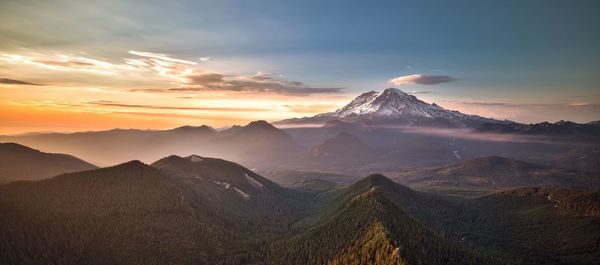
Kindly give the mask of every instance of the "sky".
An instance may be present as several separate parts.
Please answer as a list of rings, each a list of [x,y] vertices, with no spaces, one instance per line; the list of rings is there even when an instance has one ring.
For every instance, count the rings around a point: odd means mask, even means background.
[[[466,113],[526,123],[565,120],[584,122],[600,120],[600,1],[511,0],[503,1],[267,1],[136,1],[20,0],[16,1],[0,1],[0,134],[12,134],[36,131],[79,131],[124,128],[164,129],[185,125],[208,125],[220,127],[261,119],[272,121],[333,111],[363,92],[397,87],[425,101]]]

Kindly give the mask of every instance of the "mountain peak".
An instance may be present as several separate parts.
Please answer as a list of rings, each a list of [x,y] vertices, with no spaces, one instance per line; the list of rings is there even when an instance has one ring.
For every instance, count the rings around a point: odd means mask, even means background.
[[[408,94],[397,88],[388,88],[383,91],[383,94],[388,93],[394,93],[398,95],[404,96],[408,95]]]
[[[371,187],[378,186],[389,186],[398,185],[392,181],[392,180],[381,174],[377,173],[376,174],[372,174],[368,176],[357,182],[358,183],[364,183],[369,186]]]
[[[145,164],[139,160],[132,160],[115,166],[113,167],[118,167],[135,168],[140,168],[147,167],[149,166]]]
[[[368,176],[364,178],[370,181],[377,182],[391,182],[391,180],[385,176],[379,173],[375,173],[375,174],[368,175]]]
[[[243,127],[246,128],[261,128],[270,129],[274,129],[275,127],[266,121],[264,120],[256,120],[258,121],[253,121]]]
[[[426,103],[418,99],[414,96],[408,94],[396,88],[388,88],[381,92],[372,91],[362,94],[345,106],[333,114],[339,118],[345,118],[353,116],[363,116],[385,118],[390,118],[411,115],[409,116],[432,117],[430,112],[441,108]]]
[[[370,124],[386,124],[416,126],[447,127],[476,127],[486,123],[506,123],[510,121],[499,121],[494,119],[471,115],[464,114],[457,111],[448,110],[436,104],[430,104],[419,99],[415,96],[396,88],[388,88],[380,92],[374,91],[366,92],[360,95],[343,107],[333,112],[319,114],[315,116],[296,119],[285,120],[278,123],[325,123],[332,120],[338,120],[351,123],[360,123],[366,121]]]
[[[217,131],[215,129],[211,127],[206,125],[196,126],[185,125],[185,126],[178,127],[173,129],[173,131],[184,132],[191,132],[208,133],[212,133]]]
[[[413,190],[406,186],[397,183],[382,174],[376,173],[377,174],[372,174],[360,180],[349,186],[349,189],[353,190],[362,191],[367,191],[373,188],[378,188],[389,191],[392,190],[396,192],[407,194],[413,193]]]
[[[13,151],[28,151],[39,152],[39,150],[33,149],[29,147],[15,143],[9,142],[5,143],[0,143],[0,150]]]
[[[344,138],[349,139],[358,139],[355,136],[349,133],[344,131],[345,132],[342,132],[336,135],[335,138],[342,139]]]

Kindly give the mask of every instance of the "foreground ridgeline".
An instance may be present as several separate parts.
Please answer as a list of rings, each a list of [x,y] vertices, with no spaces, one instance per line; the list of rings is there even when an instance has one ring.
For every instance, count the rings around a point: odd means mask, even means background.
[[[0,263],[7,264],[600,264],[600,205],[599,192],[549,188],[524,188],[508,190],[470,199],[448,197],[414,190],[395,182],[380,174],[370,175],[350,185],[333,185],[325,181],[306,181],[307,185],[314,188],[298,189],[284,188],[244,167],[228,161],[192,155],[187,157],[169,156],[148,165],[136,160],[111,167],[60,175],[53,178],[32,182],[21,181],[0,185]]]

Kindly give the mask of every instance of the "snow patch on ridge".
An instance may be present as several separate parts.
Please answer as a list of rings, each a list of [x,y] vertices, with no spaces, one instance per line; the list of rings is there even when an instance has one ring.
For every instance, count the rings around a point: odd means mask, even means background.
[[[203,158],[199,156],[195,155],[192,155],[187,158],[192,162],[199,162],[203,161]]]
[[[247,179],[253,187],[260,189],[263,189],[263,184],[258,181],[250,176],[245,172],[244,173],[244,174]]]
[[[212,181],[216,184],[226,189],[229,189],[231,186],[231,184],[224,182],[214,181]]]
[[[214,183],[224,189],[228,190],[231,188],[237,192],[243,199],[248,200],[250,199],[250,195],[244,192],[236,187],[231,185],[231,184],[225,182],[221,182],[214,180],[213,181]]]
[[[250,197],[250,195],[242,191],[236,187],[233,187],[235,191],[239,193],[245,200],[248,200]]]
[[[463,158],[459,155],[459,151],[458,150],[454,150],[453,152],[454,156],[458,159],[462,159]]]
[[[558,202],[560,201],[553,199],[549,194],[547,197],[547,200],[554,203],[554,208],[558,208]]]

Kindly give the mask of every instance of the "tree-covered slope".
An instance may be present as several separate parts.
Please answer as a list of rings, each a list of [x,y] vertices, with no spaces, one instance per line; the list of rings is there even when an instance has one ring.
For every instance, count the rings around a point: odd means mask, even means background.
[[[593,192],[546,188],[522,188],[500,192],[465,202],[469,210],[468,226],[463,235],[463,244],[483,253],[499,256],[518,264],[598,264],[600,260],[600,218],[597,213],[600,205],[598,201],[598,191]]]
[[[474,199],[450,198],[414,190],[396,183],[382,175],[374,174],[347,186],[338,186],[318,192],[305,192],[283,188],[242,166],[228,161],[195,156],[184,157],[170,156],[148,166],[136,160],[112,167],[61,175],[50,179],[32,182],[16,182],[0,185],[0,264],[342,264],[597,264],[600,260],[600,225],[598,192],[543,188],[525,188],[505,191]]]
[[[496,264],[491,261],[477,255],[448,240],[444,239],[402,210],[388,196],[381,186],[374,185],[366,191],[343,201],[343,206],[325,220],[310,228],[306,232],[274,246],[271,257],[275,260],[275,264],[285,264],[280,262],[287,262],[286,264]]]
[[[450,165],[430,168],[420,169],[400,173],[396,178],[404,183],[415,185],[436,187],[445,186],[450,186],[468,188],[504,188],[527,187],[543,186],[589,188],[590,187],[600,187],[600,179],[598,175],[579,171],[547,166],[539,165],[527,162],[496,156],[487,156],[473,159]]]
[[[0,260],[9,264],[152,264],[199,262],[210,256],[219,255],[228,250],[224,240],[233,236],[217,223],[212,223],[197,214],[183,196],[182,192],[158,170],[137,161],[132,161],[118,166],[64,175],[37,182],[18,182],[0,186],[0,223],[1,243]]]

